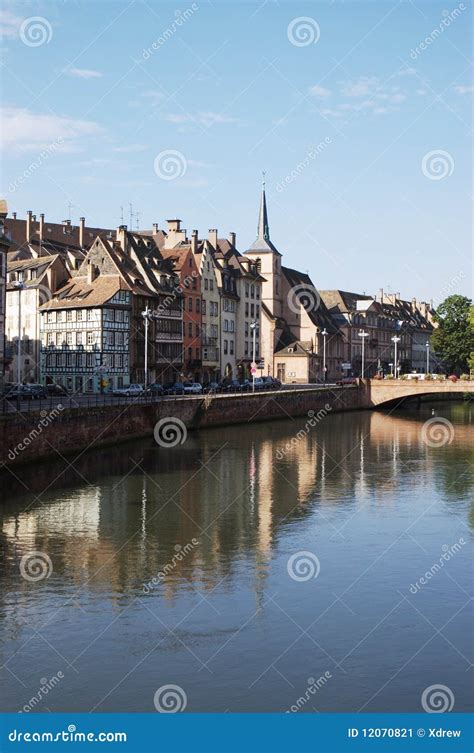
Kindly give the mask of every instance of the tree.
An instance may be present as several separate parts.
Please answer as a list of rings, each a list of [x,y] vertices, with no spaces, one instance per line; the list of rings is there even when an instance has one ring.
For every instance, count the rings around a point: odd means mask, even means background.
[[[468,363],[474,348],[474,329],[471,319],[471,306],[472,302],[469,298],[459,295],[451,295],[438,308],[434,317],[438,325],[433,334],[431,340],[432,347],[436,354],[446,365],[449,372],[459,374],[468,371]]]

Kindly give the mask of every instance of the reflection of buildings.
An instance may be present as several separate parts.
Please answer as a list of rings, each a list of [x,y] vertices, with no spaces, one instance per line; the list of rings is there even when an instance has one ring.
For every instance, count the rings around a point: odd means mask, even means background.
[[[52,486],[42,504],[31,505],[26,511],[16,512],[15,501],[6,503],[0,534],[3,544],[6,577],[17,575],[19,558],[33,549],[50,555],[55,570],[47,588],[56,588],[59,579],[66,578],[80,588],[79,594],[100,590],[116,598],[121,594],[142,593],[142,587],[174,559],[177,544],[183,547],[194,538],[200,542],[172,567],[157,587],[155,594],[173,599],[181,589],[195,589],[209,592],[219,584],[226,589],[242,574],[242,562],[250,572],[254,563],[254,586],[258,600],[264,593],[269,565],[278,541],[292,526],[306,527],[308,518],[320,510],[323,520],[333,520],[332,514],[368,503],[376,509],[393,503],[402,475],[406,485],[408,470],[413,469],[413,485],[417,484],[420,464],[446,491],[460,492],[449,475],[448,455],[428,450],[421,436],[424,414],[390,415],[380,412],[332,414],[301,434],[304,421],[283,421],[190,434],[184,446],[168,452],[147,441],[127,446],[127,451],[104,448],[75,462],[78,471],[92,483],[86,487],[78,474],[73,481],[62,477]],[[473,428],[456,422],[453,440],[447,452],[470,461]],[[49,484],[57,475],[57,465],[51,466]],[[43,489],[49,482],[45,475],[39,477]],[[30,484],[29,470],[25,467],[25,483]]]

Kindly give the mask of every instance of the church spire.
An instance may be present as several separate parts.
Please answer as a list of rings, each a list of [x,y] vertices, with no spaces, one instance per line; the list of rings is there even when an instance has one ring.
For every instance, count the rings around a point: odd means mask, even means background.
[[[262,191],[260,207],[259,218],[257,233],[257,240],[264,241],[269,241],[270,237],[268,219],[266,202],[265,187],[265,172],[262,172]]]

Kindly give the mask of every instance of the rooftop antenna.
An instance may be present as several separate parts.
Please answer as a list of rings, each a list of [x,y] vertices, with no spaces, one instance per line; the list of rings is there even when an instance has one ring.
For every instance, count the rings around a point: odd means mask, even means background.
[[[123,206],[120,206],[121,214],[120,216],[121,222],[122,227],[124,224],[124,210]]]
[[[135,214],[136,220],[136,229],[138,232],[139,228],[139,218],[141,213],[139,213],[138,210]]]
[[[74,205],[69,201],[67,207],[68,205],[68,217],[70,223],[71,221],[71,211],[73,207],[74,209]]]
[[[133,224],[133,208],[132,203],[129,203],[129,226],[131,231],[133,227],[132,222]]]
[[[262,171],[262,189],[265,190],[265,186],[266,184],[265,180],[266,172],[264,171]]]

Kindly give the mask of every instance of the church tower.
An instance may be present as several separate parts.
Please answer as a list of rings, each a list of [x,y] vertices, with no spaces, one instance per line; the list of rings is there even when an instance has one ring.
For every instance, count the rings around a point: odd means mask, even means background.
[[[270,237],[265,189],[265,179],[263,181],[257,232],[257,238],[250,248],[244,254],[255,261],[260,260],[260,271],[265,280],[262,284],[262,301],[274,316],[282,316],[283,311],[282,300],[281,260],[282,256],[272,243]]]

